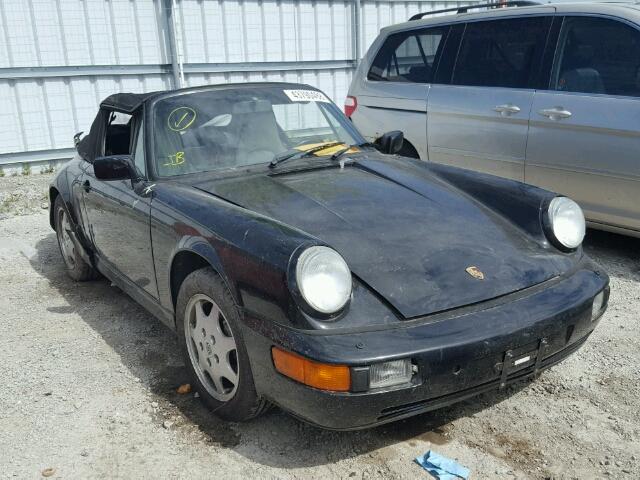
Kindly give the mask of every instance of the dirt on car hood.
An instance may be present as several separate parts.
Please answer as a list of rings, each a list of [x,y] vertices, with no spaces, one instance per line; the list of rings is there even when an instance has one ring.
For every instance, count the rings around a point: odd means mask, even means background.
[[[385,299],[405,318],[411,318],[488,300],[537,284],[558,275],[561,271],[557,256],[540,245],[498,214],[444,182],[422,178],[421,188],[409,187],[378,172],[355,164],[341,169],[337,167],[302,171],[276,172],[272,175],[255,175],[224,180],[199,180],[194,186],[242,207],[255,211],[302,230],[335,248],[346,260],[354,275]]]

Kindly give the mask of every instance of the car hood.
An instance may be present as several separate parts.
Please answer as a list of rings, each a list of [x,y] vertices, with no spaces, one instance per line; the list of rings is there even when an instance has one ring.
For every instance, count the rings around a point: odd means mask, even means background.
[[[559,255],[539,244],[500,215],[433,175],[426,173],[404,184],[384,173],[383,162],[365,161],[339,168],[324,168],[302,171],[276,172],[272,175],[253,175],[239,178],[210,180],[202,179],[191,183],[194,187],[302,230],[334,248],[344,257],[355,276],[376,292],[407,319],[484,301],[540,283],[561,273]],[[467,271],[472,266],[482,273],[483,279],[478,278]]]

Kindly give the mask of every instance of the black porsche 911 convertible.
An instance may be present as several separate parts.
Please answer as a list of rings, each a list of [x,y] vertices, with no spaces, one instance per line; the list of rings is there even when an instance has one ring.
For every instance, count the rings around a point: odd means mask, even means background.
[[[218,416],[238,422],[258,415],[268,404],[275,404],[306,421],[331,429],[363,428],[417,414],[536,375],[580,348],[597,324],[608,303],[608,277],[581,251],[586,222],[580,209],[572,200],[522,183],[397,156],[403,140],[400,131],[387,134],[369,145],[337,107],[320,91],[304,84],[267,83],[213,86],[144,94],[115,94],[104,100],[88,135],[77,141],[77,156],[62,168],[50,187],[51,217],[68,274],[77,281],[103,274],[176,332],[194,385]]]

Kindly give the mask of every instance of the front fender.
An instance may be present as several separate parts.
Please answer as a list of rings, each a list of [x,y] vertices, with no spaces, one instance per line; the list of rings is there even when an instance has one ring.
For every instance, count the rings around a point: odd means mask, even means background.
[[[546,247],[550,245],[544,232],[543,217],[546,206],[556,194],[531,185],[516,181],[455,167],[401,157],[388,156],[385,163],[373,160],[362,161],[364,167],[419,192],[426,192],[424,181],[438,180],[461,194],[472,198],[479,204],[493,211],[516,227],[528,237]]]
[[[204,259],[225,281],[238,306],[253,314],[283,325],[306,328],[309,322],[301,313],[288,287],[287,272],[289,261],[293,252],[303,244],[319,244],[317,239],[271,219],[195,189],[171,183],[157,183],[152,203],[151,230],[160,301],[165,308],[174,309],[172,294],[172,266],[175,258],[182,252],[190,252]]]
[[[539,243],[545,245],[549,243],[544,232],[543,221],[544,212],[549,203],[556,195],[555,193],[517,181],[496,176],[472,171],[460,168],[431,163],[427,165],[430,171],[453,186],[474,198],[489,208],[505,217]]]
[[[185,236],[178,242],[175,254],[174,256],[182,252],[190,252],[198,255],[207,261],[211,266],[215,270],[220,274],[223,274],[223,266],[217,253],[211,244],[207,239],[199,236]]]

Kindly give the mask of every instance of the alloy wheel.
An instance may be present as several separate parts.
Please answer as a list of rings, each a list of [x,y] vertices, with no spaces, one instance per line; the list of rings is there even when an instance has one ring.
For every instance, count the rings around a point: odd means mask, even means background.
[[[191,363],[198,378],[209,394],[218,401],[225,402],[231,400],[237,390],[239,379],[239,368],[236,342],[229,324],[217,304],[209,297],[203,294],[193,295],[187,305],[184,325],[188,352]]]

